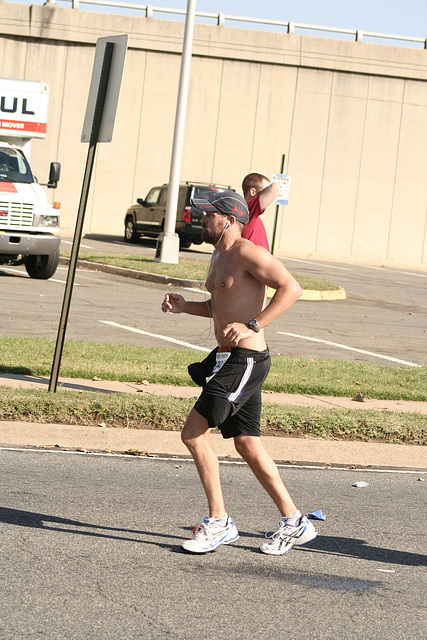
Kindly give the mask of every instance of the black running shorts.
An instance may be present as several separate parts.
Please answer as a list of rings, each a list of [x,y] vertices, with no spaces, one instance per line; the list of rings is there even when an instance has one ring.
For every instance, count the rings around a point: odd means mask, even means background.
[[[197,412],[207,420],[209,427],[219,427],[224,438],[229,438],[244,434],[256,436],[260,436],[261,396],[261,387],[268,374],[270,366],[270,357],[268,349],[262,352],[236,347],[231,349],[231,354],[218,371],[212,375],[212,371],[216,363],[218,348],[211,352],[203,362],[190,365],[188,369],[191,376],[197,383],[203,385],[203,391],[194,406]]]

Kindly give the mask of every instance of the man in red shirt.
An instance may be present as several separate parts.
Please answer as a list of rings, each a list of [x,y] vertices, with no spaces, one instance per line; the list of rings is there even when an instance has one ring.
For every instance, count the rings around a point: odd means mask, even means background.
[[[269,245],[266,232],[265,227],[260,217],[268,206],[278,197],[280,190],[279,184],[274,182],[270,183],[269,179],[261,174],[257,173],[250,173],[244,179],[242,183],[242,189],[244,197],[247,202],[250,214],[249,221],[245,226],[241,236],[251,241],[255,244],[263,247],[269,251]]]

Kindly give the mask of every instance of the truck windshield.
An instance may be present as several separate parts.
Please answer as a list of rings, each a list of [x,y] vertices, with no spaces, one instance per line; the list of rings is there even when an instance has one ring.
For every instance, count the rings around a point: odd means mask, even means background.
[[[31,184],[34,180],[31,170],[27,161],[23,155],[17,149],[0,147],[0,181],[23,183]]]
[[[191,197],[202,198],[206,198],[213,191],[222,191],[222,189],[221,188],[211,187],[201,187],[197,186],[194,190],[194,195]]]

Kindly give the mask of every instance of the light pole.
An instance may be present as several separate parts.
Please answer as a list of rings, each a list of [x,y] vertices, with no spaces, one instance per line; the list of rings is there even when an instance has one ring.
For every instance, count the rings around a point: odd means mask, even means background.
[[[175,231],[179,186],[179,181],[185,125],[189,80],[190,66],[196,4],[196,0],[188,0],[183,46],[175,123],[169,180],[168,197],[166,209],[164,230],[159,236],[156,252],[156,260],[161,262],[177,264],[179,255],[179,238]]]

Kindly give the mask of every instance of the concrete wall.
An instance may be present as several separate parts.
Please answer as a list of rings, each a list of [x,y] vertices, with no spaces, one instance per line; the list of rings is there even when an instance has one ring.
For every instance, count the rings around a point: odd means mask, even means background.
[[[242,177],[251,170],[269,175],[280,170],[282,154],[286,154],[285,168],[292,180],[289,206],[280,208],[275,251],[277,255],[423,268],[427,267],[427,51],[417,49],[196,24],[181,176],[182,180],[213,181],[240,189]],[[32,161],[40,180],[46,180],[50,160],[62,162],[62,179],[52,198],[61,201],[63,234],[73,234],[88,146],[80,141],[97,37],[129,33],[129,45],[113,142],[99,145],[85,224],[85,232],[122,233],[124,211],[138,197],[145,196],[150,186],[168,181],[184,25],[180,22],[121,16],[45,6],[20,5],[0,2],[0,55],[2,76],[46,81],[51,89],[47,140],[33,142]],[[271,240],[275,207],[271,206],[263,216]]]

